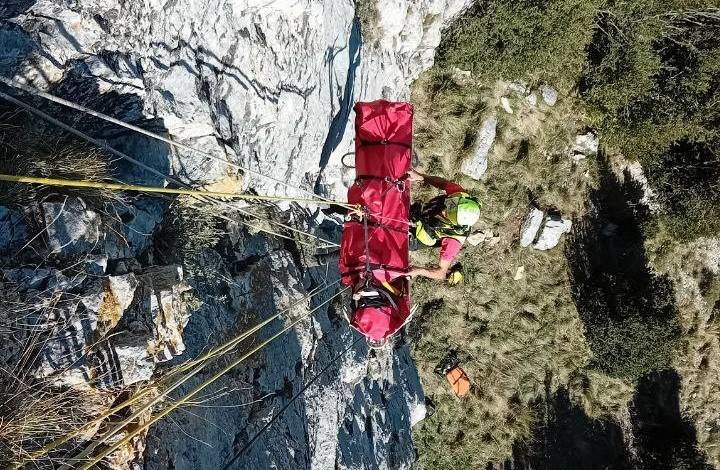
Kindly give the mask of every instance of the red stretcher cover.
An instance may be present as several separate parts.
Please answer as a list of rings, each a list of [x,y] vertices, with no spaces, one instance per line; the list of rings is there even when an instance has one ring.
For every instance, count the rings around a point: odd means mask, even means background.
[[[413,107],[410,103],[380,101],[357,103],[355,107],[356,117],[355,166],[357,179],[348,192],[348,202],[366,207],[370,215],[368,226],[369,233],[368,242],[369,261],[375,284],[390,286],[399,294],[395,297],[397,308],[387,307],[368,309],[356,312],[351,320],[352,326],[370,338],[376,340],[385,339],[399,330],[409,317],[408,281],[403,277],[409,266],[408,236],[410,197],[410,182],[405,179],[411,164]],[[353,220],[345,223],[340,248],[340,268],[343,284],[354,286],[362,282],[366,266],[364,224],[360,221]]]

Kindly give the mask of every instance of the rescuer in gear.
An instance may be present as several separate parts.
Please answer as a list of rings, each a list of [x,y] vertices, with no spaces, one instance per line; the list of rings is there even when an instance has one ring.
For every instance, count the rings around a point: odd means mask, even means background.
[[[411,234],[421,244],[427,246],[440,246],[440,257],[439,266],[435,268],[419,267],[411,267],[407,274],[411,277],[423,276],[432,279],[443,280],[447,279],[449,274],[454,274],[453,279],[458,278],[454,273],[450,273],[453,262],[471,231],[474,224],[478,221],[480,213],[480,206],[477,200],[471,196],[458,184],[436,176],[426,175],[411,169],[408,173],[408,180],[416,182],[422,182],[443,190],[445,194],[438,196],[423,204],[414,204],[410,214],[411,221],[414,225],[410,226]]]

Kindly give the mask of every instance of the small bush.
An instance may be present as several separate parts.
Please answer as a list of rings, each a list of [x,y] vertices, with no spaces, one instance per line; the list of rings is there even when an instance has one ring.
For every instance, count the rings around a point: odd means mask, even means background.
[[[479,2],[453,24],[444,35],[437,54],[438,63],[444,67],[453,66],[472,71],[484,79],[493,80],[499,79],[512,80],[530,77],[570,87],[575,84],[582,70],[584,59],[583,51],[592,34],[593,20],[600,0],[567,0],[550,2],[534,0],[494,0]]]
[[[374,45],[381,35],[381,31],[379,29],[379,17],[378,2],[381,0],[355,0],[355,14],[360,24],[360,29],[364,42],[368,45]]]
[[[654,192],[654,198],[659,207],[654,223],[667,230],[672,237],[682,240],[689,240],[702,236],[716,236],[720,231],[720,159],[713,149],[720,149],[720,143],[702,143],[683,141],[674,144],[658,158],[648,159],[645,167],[647,178]]]
[[[59,132],[39,127],[27,113],[6,107],[0,107],[0,172],[5,174],[78,180],[98,182],[106,180],[113,175],[112,159],[101,150],[67,136]],[[116,194],[109,191],[90,189],[80,189],[53,187],[15,183],[0,183],[0,205],[24,207],[40,201],[51,194],[63,194],[80,196],[93,207],[102,207],[104,202],[117,200]]]
[[[210,205],[201,206],[190,197],[183,196],[174,200],[165,215],[159,231],[155,236],[154,248],[156,255],[165,263],[181,263],[192,273],[199,257],[204,249],[214,247],[220,239],[223,233],[219,220],[215,213],[218,209]]]
[[[680,331],[678,320],[652,316],[634,315],[620,319],[609,318],[604,321],[586,323],[586,332],[594,357],[592,365],[612,377],[635,380],[649,372],[665,368],[672,364]]]
[[[46,444],[84,425],[108,408],[110,394],[93,389],[55,389],[40,381],[23,380],[15,376],[4,374],[0,383],[0,464],[3,468],[22,461]]]

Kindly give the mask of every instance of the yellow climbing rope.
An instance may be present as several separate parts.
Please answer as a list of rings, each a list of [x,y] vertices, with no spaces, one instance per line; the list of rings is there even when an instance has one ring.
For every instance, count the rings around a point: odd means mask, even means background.
[[[335,203],[332,200],[316,194],[305,189],[294,186],[285,181],[263,174],[257,171],[222,158],[209,152],[184,144],[175,141],[126,122],[117,119],[110,116],[45,92],[21,82],[0,76],[0,82],[10,87],[32,95],[35,95],[73,109],[106,121],[139,133],[151,138],[164,142],[173,147],[179,148],[200,154],[246,172],[284,186],[290,189],[296,190],[307,194],[317,199],[330,203]]]
[[[318,286],[300,299],[289,306],[202,355],[175,368],[168,374],[162,377],[159,382],[149,384],[129,398],[81,427],[47,444],[40,449],[34,452],[25,460],[17,464],[14,468],[21,468],[24,464],[35,461],[49,452],[61,446],[77,436],[96,426],[109,417],[147,397],[151,392],[156,391],[158,387],[165,387],[165,395],[201,371],[202,367],[195,367],[200,365],[204,367],[209,361],[230,352],[242,342],[266,326],[317,294],[338,285],[340,280]],[[186,373],[180,377],[180,373]]]
[[[213,191],[192,188],[187,184],[161,172],[111,147],[104,141],[95,139],[25,103],[0,91],[0,97],[97,146],[148,171],[181,188],[134,185],[117,182],[98,182],[19,175],[0,175],[0,181],[61,187],[88,188],[112,191],[129,191],[153,195],[187,195],[204,202],[219,204],[253,217],[260,217],[228,204],[224,199],[273,202],[292,202],[308,204],[332,204],[351,210],[359,210],[356,206],[324,197],[307,190],[220,158],[207,152],[180,143],[66,100],[56,97],[15,81],[0,77],[0,81],[11,87],[33,94],[140,133],[175,147],[199,153],[222,161],[231,166],[267,179],[291,189],[308,194],[309,198]],[[93,421],[96,425],[116,412],[142,400],[158,387],[162,388],[157,395],[145,402],[127,418],[116,424],[97,441],[87,447],[71,461],[82,465],[80,469],[88,469],[147,429],[154,423],[189,401],[209,385],[278,338],[333,299],[345,292],[345,288],[308,312],[294,320],[280,331],[230,364],[222,370],[197,386],[189,393],[169,405],[138,427],[128,431],[127,426],[132,423],[205,367],[211,360],[235,349],[237,345],[281,315],[284,311],[276,314],[202,356],[181,366],[159,382],[148,387]],[[44,455],[78,435],[92,423],[87,424],[78,430],[50,443],[31,455],[27,461],[33,461]],[[268,221],[291,231],[307,235],[332,245],[336,244],[281,223]],[[113,443],[107,442],[123,431],[127,432],[122,439]],[[103,444],[108,445],[98,455],[92,456],[97,446]],[[319,290],[324,290],[340,282],[336,282]],[[263,230],[279,236],[283,235]],[[69,468],[67,464],[61,468]]]
[[[311,199],[283,196],[273,196],[228,192],[148,186],[135,185],[116,183],[75,180],[15,175],[0,174],[0,181],[41,185],[62,187],[85,188],[120,191],[129,191],[153,194],[165,194],[186,195],[196,197],[208,197],[277,202],[281,201],[322,204],[327,202]],[[355,209],[355,206],[341,202],[333,202],[333,204],[350,209]]]
[[[85,449],[80,455],[69,460],[74,464],[85,463],[74,468],[81,470],[87,470],[124,445],[128,443],[138,435],[146,430],[153,424],[166,416],[171,412],[188,402],[203,390],[253,355],[280,337],[328,303],[348,290],[347,286],[308,312],[300,316],[275,334],[248,352],[229,364],[224,368],[194,388],[187,394],[181,397],[152,417],[146,422],[130,431],[120,440],[111,444],[94,457],[89,457],[97,445],[117,435],[119,431],[124,430],[126,426],[141,415],[153,405],[159,402],[168,392],[162,394],[140,410],[134,413],[131,417],[124,420],[121,424],[102,436],[101,440]],[[88,456],[91,460],[87,461]]]
[[[187,184],[169,175],[166,175],[156,169],[149,166],[110,146],[106,142],[93,138],[86,134],[62,122],[32,106],[4,93],[0,92],[0,98],[12,103],[70,133],[92,144],[104,149],[111,154],[127,161],[159,177],[168,182],[178,186],[193,189]],[[336,202],[299,188],[293,188],[308,193],[316,199],[312,202],[319,203],[337,203]],[[295,231],[319,240],[331,246],[340,246],[335,243],[321,238],[309,233],[292,228],[291,231]],[[238,211],[252,217],[261,218],[257,216],[230,205],[224,201],[216,201],[216,203],[230,209]],[[239,222],[267,233],[284,238],[288,238],[274,231],[258,227],[239,221]],[[290,226],[271,220],[267,220],[272,224],[288,229]],[[155,134],[149,133],[165,141],[173,142],[172,140],[161,138]],[[205,202],[209,202],[201,196],[197,198]],[[292,186],[284,183],[288,187],[292,188]],[[274,178],[267,177],[274,181]],[[114,118],[111,122],[115,122]],[[339,203],[341,205],[346,203]]]

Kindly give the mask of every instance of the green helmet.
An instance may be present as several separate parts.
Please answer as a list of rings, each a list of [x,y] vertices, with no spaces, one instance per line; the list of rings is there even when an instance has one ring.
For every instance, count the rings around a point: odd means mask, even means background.
[[[449,198],[446,202],[447,213],[447,217],[454,225],[468,226],[472,226],[478,221],[480,214],[480,205],[475,199],[466,195],[461,195],[461,196]]]

